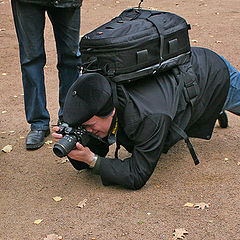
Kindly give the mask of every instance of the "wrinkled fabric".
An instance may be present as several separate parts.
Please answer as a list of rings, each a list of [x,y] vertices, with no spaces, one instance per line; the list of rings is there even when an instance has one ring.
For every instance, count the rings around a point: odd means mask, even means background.
[[[31,130],[45,130],[49,129],[50,116],[46,106],[46,97],[44,71],[44,67],[46,63],[46,56],[44,42],[45,14],[47,13],[52,24],[55,38],[58,58],[57,69],[58,67],[59,85],[59,107],[60,105],[58,116],[62,115],[64,101],[68,90],[79,75],[79,69],[81,65],[79,46],[80,16],[80,8],[68,8],[64,9],[40,6],[41,5],[27,3],[16,0],[12,0],[12,8],[16,31],[19,43],[20,59],[24,92],[24,100],[26,117],[27,121],[31,126]],[[56,91],[58,91],[58,86],[56,86]]]
[[[186,64],[186,68],[192,73],[188,76],[194,77],[199,87],[199,94],[193,105],[185,99],[183,84],[177,81],[174,74],[170,71],[156,74],[134,82],[130,84],[118,85],[117,90],[119,105],[116,112],[118,121],[118,128],[116,138],[116,144],[124,147],[127,151],[131,153],[131,156],[125,159],[103,157],[99,157],[99,171],[103,185],[120,185],[126,188],[133,189],[139,189],[144,186],[152,174],[163,151],[165,154],[173,145],[179,141],[182,137],[177,134],[171,126],[176,125],[186,132],[191,137],[197,137],[210,140],[215,123],[222,109],[227,96],[229,85],[229,73],[228,68],[224,61],[215,53],[207,49],[201,48],[192,48],[192,52],[191,63]],[[188,164],[193,164],[191,160]]]
[[[239,116],[240,116],[240,72],[233,67],[228,61],[221,56],[222,58],[225,62],[228,68],[230,75],[230,86],[227,98],[224,105],[223,110],[226,110],[231,112]]]
[[[183,92],[178,94],[177,82],[171,72],[165,73],[161,73],[154,77],[149,77],[143,81],[138,81],[131,86],[127,87],[125,93],[119,93],[119,97],[121,108],[118,112],[119,123],[119,127],[117,135],[117,143],[122,145],[128,151],[132,154],[129,158],[123,160],[119,159],[105,158],[101,158],[100,169],[100,175],[104,185],[110,185],[115,184],[132,189],[138,189],[145,185],[152,174],[154,170],[162,152],[167,150],[182,138],[171,130],[171,124],[175,123],[187,131],[190,136],[208,139],[210,138],[217,118],[222,108],[226,98],[229,87],[229,73],[225,62],[216,54],[209,50],[201,48],[193,48],[191,61],[200,88],[200,92],[194,108],[184,100]],[[127,94],[127,98],[122,96]]]

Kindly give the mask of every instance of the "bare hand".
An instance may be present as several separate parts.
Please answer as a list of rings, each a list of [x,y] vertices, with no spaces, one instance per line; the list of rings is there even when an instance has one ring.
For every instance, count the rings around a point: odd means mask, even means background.
[[[63,136],[64,135],[56,133],[61,129],[57,126],[55,126],[54,128],[53,126],[53,131],[52,136],[55,142],[59,141]]]
[[[91,150],[87,147],[85,147],[78,142],[76,144],[76,149],[73,150],[67,155],[71,158],[78,161],[84,162],[88,164],[90,164],[93,159],[94,155],[94,153],[90,151]]]

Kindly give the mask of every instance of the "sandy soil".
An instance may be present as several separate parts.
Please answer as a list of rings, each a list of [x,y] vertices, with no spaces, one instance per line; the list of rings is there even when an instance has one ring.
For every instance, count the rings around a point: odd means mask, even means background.
[[[196,168],[186,147],[182,141],[172,148],[167,155],[162,155],[154,173],[148,182],[141,190],[135,191],[126,190],[119,187],[103,187],[99,176],[94,176],[87,171],[77,172],[68,162],[64,163],[52,153],[52,144],[43,146],[39,151],[25,151],[25,137],[30,129],[25,120],[18,50],[18,45],[12,18],[10,2],[6,0],[0,0],[0,149],[9,144],[13,145],[13,150],[9,153],[0,153],[0,240],[39,240],[53,233],[62,237],[67,240],[77,240],[144,239],[168,240],[172,239],[174,229],[185,228],[188,232],[184,239],[193,240],[240,240],[240,234],[240,188],[239,184],[240,176],[240,142],[239,138],[240,130],[239,117],[229,114],[229,129],[220,129],[217,123],[212,139],[208,141],[196,139],[192,140],[201,162]],[[207,47],[226,57],[236,68],[240,69],[239,57],[240,49],[240,0],[182,0],[170,1],[164,0],[158,1],[148,0],[143,3],[142,7],[174,12],[186,18],[192,27],[190,34],[193,46]],[[138,1],[122,0],[117,1],[113,0],[85,0],[82,9],[82,19],[81,36],[117,15],[126,8],[137,6]],[[47,20],[46,29],[46,42],[47,56],[46,79],[48,102],[48,108],[51,114],[51,123],[55,124],[57,120],[58,103],[58,82],[56,68],[56,54],[51,25]],[[188,202],[194,204],[202,202],[208,204],[210,208],[200,209],[183,206]],[[82,208],[77,207],[78,203],[86,199],[86,205]],[[60,196],[62,200],[57,202],[52,199],[56,196]],[[36,219],[42,219],[41,224],[33,224]],[[129,154],[122,150],[120,155],[123,157]],[[46,140],[52,140],[50,136]]]

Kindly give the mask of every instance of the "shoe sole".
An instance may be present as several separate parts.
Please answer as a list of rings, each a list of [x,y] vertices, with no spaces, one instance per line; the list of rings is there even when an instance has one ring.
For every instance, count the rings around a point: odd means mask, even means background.
[[[26,144],[26,149],[29,150],[35,150],[40,148],[44,145],[44,141],[42,142],[37,144],[29,145]]]

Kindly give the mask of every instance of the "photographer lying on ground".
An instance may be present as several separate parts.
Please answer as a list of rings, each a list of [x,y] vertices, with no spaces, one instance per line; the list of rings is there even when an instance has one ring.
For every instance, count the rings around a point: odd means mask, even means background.
[[[180,133],[174,126],[178,126],[186,132],[188,137],[196,137],[210,140],[217,118],[226,127],[225,111],[221,114],[222,110],[227,110],[240,116],[240,73],[221,57],[212,51],[201,48],[192,48],[191,62],[199,84],[199,94],[193,106],[185,101],[183,89],[179,94],[175,75],[170,71],[155,75],[135,82],[126,86],[125,91],[118,90],[118,98],[120,105],[116,110],[112,100],[112,92],[109,82],[101,75],[97,73],[84,74],[73,84],[68,93],[64,107],[64,121],[71,126],[84,126],[86,130],[102,138],[105,143],[102,148],[91,146],[92,151],[78,142],[75,149],[68,154],[71,162],[76,169],[91,168],[94,173],[100,174],[102,181],[104,185],[118,184],[131,189],[139,189],[145,184],[153,172],[162,152],[166,152],[173,145],[182,138]],[[108,158],[104,157],[108,150],[107,145],[111,145],[115,133],[117,146],[123,145],[132,155],[128,159]],[[64,136],[58,133],[60,127],[54,127],[53,138],[57,141]],[[188,144],[188,138],[184,138]],[[100,149],[101,158],[98,154]]]

